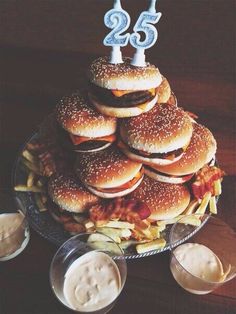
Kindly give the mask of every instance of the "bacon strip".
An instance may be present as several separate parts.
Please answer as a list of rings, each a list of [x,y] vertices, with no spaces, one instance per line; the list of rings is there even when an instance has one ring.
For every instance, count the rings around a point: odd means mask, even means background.
[[[196,175],[196,179],[192,184],[192,189],[194,196],[198,199],[202,199],[204,196],[206,192],[210,192],[213,196],[216,196],[215,192],[214,185],[217,180],[222,180],[222,179],[225,174],[222,170],[215,166],[210,166],[206,165],[201,170],[200,169]]]
[[[137,225],[141,228],[147,228],[147,222],[142,221],[150,216],[151,212],[147,205],[143,202],[139,200],[119,198],[116,198],[111,201],[93,206],[90,210],[90,219],[94,222],[107,222],[110,220],[117,220],[126,221],[131,223],[135,223]]]

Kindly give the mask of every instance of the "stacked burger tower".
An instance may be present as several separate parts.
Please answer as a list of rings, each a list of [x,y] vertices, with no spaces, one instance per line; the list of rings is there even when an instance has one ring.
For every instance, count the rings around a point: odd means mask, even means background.
[[[57,171],[49,178],[48,189],[49,195],[56,206],[52,207],[51,214],[58,222],[63,223],[65,229],[71,233],[90,232],[98,231],[109,236],[124,248],[131,246],[140,253],[163,248],[166,244],[163,234],[168,226],[184,215],[195,213],[203,215],[209,206],[211,213],[217,213],[215,197],[221,193],[221,183],[223,172],[215,166],[216,142],[212,133],[204,126],[196,122],[189,113],[178,107],[176,98],[167,79],[162,75],[157,67],[147,62],[137,66],[137,60],[125,57],[116,63],[108,57],[100,57],[92,62],[88,70],[88,90],[80,90],[62,99],[57,106],[55,112],[61,146],[76,157],[71,171]],[[185,223],[201,225],[201,218],[190,218],[186,217]]]
[[[62,99],[56,107],[56,119],[60,129],[61,145],[75,154],[76,160],[72,172],[62,172],[53,174],[50,178],[48,186],[49,195],[57,206],[51,210],[52,216],[64,226],[66,230],[75,233],[87,231],[99,231],[110,236],[124,248],[134,244],[139,253],[162,248],[165,244],[162,234],[168,224],[173,223],[186,214],[196,213],[203,214],[209,202],[211,211],[216,214],[215,196],[221,193],[220,183],[223,173],[214,164],[216,149],[216,142],[211,132],[204,126],[199,124],[186,112],[177,106],[177,101],[166,78],[162,76],[157,67],[148,63],[143,67],[132,66],[130,58],[124,58],[124,62],[119,64],[111,64],[108,57],[101,57],[93,61],[88,71],[88,90],[79,91]],[[200,219],[186,218],[186,222],[197,225],[202,223]]]

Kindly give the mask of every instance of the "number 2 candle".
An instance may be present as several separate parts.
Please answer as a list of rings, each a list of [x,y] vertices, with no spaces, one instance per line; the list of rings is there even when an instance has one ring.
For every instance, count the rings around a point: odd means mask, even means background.
[[[112,48],[110,59],[110,63],[116,64],[119,63],[123,63],[120,47],[126,46],[128,43],[130,35],[129,33],[122,35],[121,34],[129,28],[130,22],[130,17],[128,13],[124,10],[122,9],[121,5],[120,0],[115,0],[114,3],[113,9],[110,10],[105,14],[104,18],[104,22],[107,27],[112,29],[112,31],[105,37],[103,42],[105,46],[111,46]]]

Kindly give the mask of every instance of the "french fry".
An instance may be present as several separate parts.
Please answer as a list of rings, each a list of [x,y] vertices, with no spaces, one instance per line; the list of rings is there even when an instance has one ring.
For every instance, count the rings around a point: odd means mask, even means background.
[[[199,226],[201,225],[201,221],[198,217],[194,216],[183,216],[183,217],[180,222],[181,223],[182,223],[194,226]]]
[[[112,234],[112,233],[117,236],[121,238],[129,238],[131,235],[131,231],[128,229],[118,229],[106,227],[101,227],[103,228],[96,228],[97,231],[108,235],[108,233]]]
[[[25,185],[18,185],[14,187],[15,192],[16,191],[23,192],[32,192],[39,193],[44,192],[44,189],[40,187],[34,186],[29,187]]]
[[[85,222],[83,223],[85,227],[87,230],[95,227],[94,223],[90,220],[85,220],[87,221],[83,221]]]
[[[178,220],[184,216],[182,215],[180,215],[174,218],[165,220],[157,221],[157,225],[160,227],[164,228],[165,226],[169,224],[173,224]]]
[[[107,228],[103,227],[105,228],[96,228],[97,231],[102,233],[106,235],[112,239],[114,241],[119,244],[120,242],[121,244],[121,239],[118,233],[116,233],[116,229],[111,228]]]
[[[96,233],[94,234],[92,234],[88,237],[87,242],[111,242],[112,240],[105,236],[106,235]]]
[[[141,244],[136,245],[136,249],[137,253],[142,254],[140,253],[145,253],[153,250],[157,250],[164,247],[166,245],[166,241],[163,239],[156,239],[156,240],[149,242]]]
[[[27,180],[27,185],[28,187],[32,187],[34,183],[35,177],[35,173],[31,171],[30,170]]]
[[[217,214],[217,209],[215,196],[212,196],[210,199],[209,204],[210,208],[210,212],[214,214]]]
[[[197,207],[198,204],[199,206],[199,200],[197,199],[195,199],[191,201],[188,206],[183,213],[184,215],[188,215],[192,214]]]
[[[159,231],[160,232],[164,231],[166,229],[166,225],[164,224],[160,226],[157,226]]]
[[[25,150],[22,152],[22,156],[31,163],[33,163],[34,165],[35,161],[35,157],[27,150]]]
[[[135,224],[127,223],[129,222],[117,221],[108,221],[110,222],[105,222],[105,223],[101,225],[100,222],[98,225],[96,222],[96,226],[103,227],[108,227],[122,229],[131,229],[131,230],[135,228]]]
[[[141,238],[146,238],[148,240],[153,240],[154,238],[152,233],[150,229],[151,228],[144,229],[138,228],[136,225],[135,229],[140,235]]]
[[[196,214],[204,214],[209,203],[211,197],[211,193],[209,192],[205,193],[205,194],[200,205],[196,211]]]
[[[150,226],[150,231],[153,238],[154,239],[160,238],[160,231],[158,226]]]
[[[163,221],[158,221],[158,226],[162,228],[169,224],[173,224],[177,222],[178,220],[181,223],[188,224],[196,226],[199,226],[201,224],[201,220],[198,217],[194,216],[182,215],[180,215],[176,217],[175,218]],[[162,232],[164,230],[163,228]]]
[[[131,246],[132,245],[134,245],[142,243],[146,243],[148,241],[144,240],[141,240],[139,241],[131,239],[132,240],[128,240],[120,241],[122,242],[118,245],[124,250]]]
[[[37,180],[36,184],[38,187],[42,187],[44,185],[44,181],[43,183],[42,179],[38,179],[38,182]]]
[[[214,195],[220,195],[222,193],[221,180],[219,179],[215,181],[214,182]]]
[[[44,212],[47,211],[47,208],[45,207],[43,202],[42,201],[42,195],[40,194],[36,194],[35,196],[35,200],[37,205],[40,212]]]

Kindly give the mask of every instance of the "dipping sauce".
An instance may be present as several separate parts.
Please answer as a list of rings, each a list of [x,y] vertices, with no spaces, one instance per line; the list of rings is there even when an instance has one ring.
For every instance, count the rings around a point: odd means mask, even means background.
[[[74,261],[66,272],[65,277],[63,291],[66,301],[70,307],[76,310],[84,312],[95,311],[105,307],[115,300],[119,293],[121,288],[121,280],[119,270],[116,264],[111,257],[104,253],[103,252],[91,251]]]
[[[25,216],[21,213],[5,213],[0,215],[0,261],[8,260],[16,256],[24,249],[27,244],[29,240],[29,230],[25,228],[25,224],[23,223]]]
[[[182,287],[190,292],[197,294],[203,294],[211,292],[210,285],[214,283],[214,282],[221,282],[224,274],[223,266],[219,258],[207,247],[203,245],[195,243],[186,243],[179,246],[173,251],[173,254],[178,261],[177,264],[174,258],[172,258],[171,263],[171,270],[173,275],[176,280]]]

